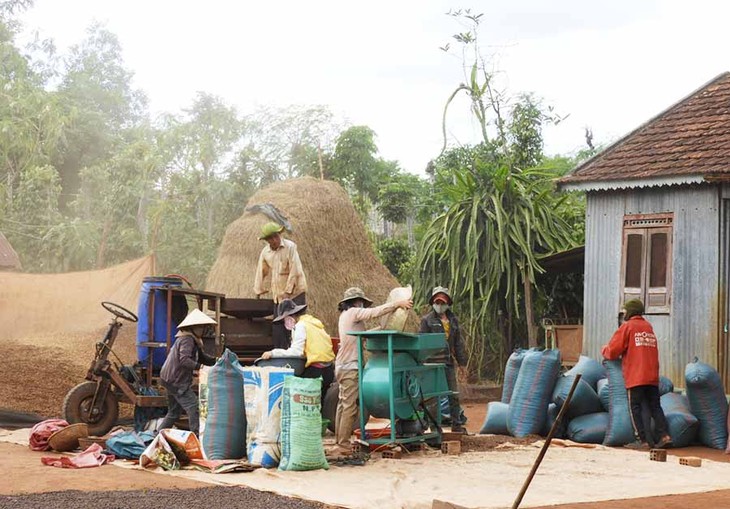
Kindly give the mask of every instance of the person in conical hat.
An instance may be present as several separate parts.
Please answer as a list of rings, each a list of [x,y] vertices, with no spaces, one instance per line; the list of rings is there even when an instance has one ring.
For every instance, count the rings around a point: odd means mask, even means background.
[[[262,227],[259,239],[266,241],[267,245],[262,249],[257,265],[254,284],[254,293],[258,299],[269,292],[277,307],[276,314],[279,315],[279,305],[285,300],[290,299],[301,305],[306,303],[307,281],[298,252],[297,246],[293,241],[283,238],[284,227],[276,222],[269,222]],[[272,339],[275,347],[285,349],[289,347],[291,335],[283,326],[283,322],[273,322],[272,327]]]
[[[193,372],[203,365],[212,366],[215,362],[215,358],[206,354],[203,349],[202,337],[207,326],[216,325],[216,321],[198,309],[193,309],[178,326],[179,331],[176,335],[176,340],[169,352],[160,372],[161,383],[167,392],[168,411],[159,429],[171,428],[180,417],[183,411],[188,415],[190,431],[198,435],[199,429],[198,397],[192,389]]]

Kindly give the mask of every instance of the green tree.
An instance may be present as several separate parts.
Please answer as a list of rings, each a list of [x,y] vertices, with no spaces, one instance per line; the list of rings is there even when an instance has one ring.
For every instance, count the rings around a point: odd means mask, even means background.
[[[367,126],[353,126],[342,132],[337,139],[332,160],[332,171],[333,177],[347,188],[355,196],[354,203],[360,214],[367,215],[371,203],[377,200],[378,185],[387,170],[377,156],[378,151],[375,141],[375,132]]]

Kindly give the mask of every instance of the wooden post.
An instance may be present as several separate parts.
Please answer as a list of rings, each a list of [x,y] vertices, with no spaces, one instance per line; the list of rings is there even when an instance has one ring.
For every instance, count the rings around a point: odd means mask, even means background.
[[[536,328],[534,322],[534,315],[532,293],[532,284],[526,267],[523,271],[524,295],[525,306],[528,336],[528,344],[530,348],[537,347],[537,337]]]

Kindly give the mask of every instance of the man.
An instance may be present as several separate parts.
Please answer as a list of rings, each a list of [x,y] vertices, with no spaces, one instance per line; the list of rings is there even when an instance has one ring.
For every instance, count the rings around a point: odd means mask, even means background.
[[[452,423],[451,428],[452,432],[461,433],[466,433],[462,420],[462,411],[458,394],[458,386],[455,365],[455,360],[461,369],[467,364],[467,358],[456,315],[451,311],[452,299],[448,288],[438,286],[433,289],[429,300],[432,310],[422,318],[419,333],[445,333],[447,341],[447,348],[439,354],[429,359],[430,362],[438,362],[446,364],[446,371],[448,387],[454,394],[449,396],[449,409]]]
[[[641,300],[633,299],[626,302],[623,309],[624,321],[613,335],[609,343],[602,348],[602,356],[609,360],[622,359],[622,369],[628,394],[631,415],[636,441],[626,447],[637,449],[649,449],[647,438],[652,434],[645,429],[641,408],[647,405],[655,424],[656,430],[660,437],[657,447],[662,448],[671,445],[672,441],[669,435],[666,419],[661,407],[658,387],[659,381],[659,366],[657,340],[651,324],[643,318],[644,306]]]
[[[260,240],[264,240],[269,244],[262,249],[259,259],[255,277],[254,290],[257,298],[270,291],[273,299],[277,306],[276,315],[280,314],[279,305],[283,300],[292,299],[298,306],[306,303],[305,294],[307,287],[306,279],[295,243],[282,237],[284,227],[274,222],[269,222],[262,227]],[[274,347],[285,349],[289,347],[290,341],[290,332],[284,328],[282,321],[272,323],[272,334]]]
[[[335,376],[339,386],[339,396],[335,421],[336,449],[335,454],[350,454],[350,441],[358,410],[359,377],[358,366],[358,338],[347,333],[366,331],[366,320],[377,318],[393,311],[399,308],[410,309],[413,304],[411,300],[396,301],[372,308],[373,301],[367,298],[361,288],[353,287],[346,290],[337,308],[341,312],[338,323],[338,329],[340,340],[339,350],[335,362]]]
[[[178,326],[179,331],[176,335],[176,341],[169,352],[160,372],[160,379],[167,392],[168,411],[159,429],[171,428],[184,411],[188,415],[190,431],[198,435],[199,428],[198,397],[192,389],[193,372],[198,369],[202,364],[212,366],[215,362],[215,358],[208,355],[203,351],[202,337],[206,326],[217,324],[214,320],[198,309],[194,309]]]

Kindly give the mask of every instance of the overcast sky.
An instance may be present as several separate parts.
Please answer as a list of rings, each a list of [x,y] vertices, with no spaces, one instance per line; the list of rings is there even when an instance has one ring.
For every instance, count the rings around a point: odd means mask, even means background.
[[[375,130],[382,157],[400,161],[403,168],[419,174],[441,148],[441,114],[445,100],[463,78],[459,59],[438,50],[462,27],[443,13],[462,6],[485,14],[480,36],[485,55],[492,55],[503,86],[511,95],[531,91],[568,118],[545,133],[548,154],[569,154],[584,146],[584,127],[591,126],[596,144],[613,141],[680,99],[730,67],[729,3],[705,0],[614,0],[608,3],[583,0],[473,0],[469,3],[440,0],[372,0],[365,2],[318,0],[241,1],[129,0],[38,0],[24,18],[27,29],[38,29],[42,36],[53,38],[61,51],[82,39],[86,28],[95,20],[102,22],[121,39],[127,67],[135,72],[135,85],[147,92],[153,112],[175,112],[189,105],[196,90],[218,94],[245,114],[259,104],[324,104],[353,124],[365,124]],[[468,114],[467,102],[454,103],[448,124],[453,141],[467,143],[477,138],[476,127]]]

